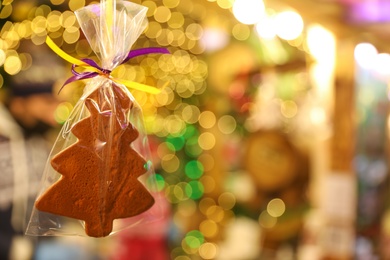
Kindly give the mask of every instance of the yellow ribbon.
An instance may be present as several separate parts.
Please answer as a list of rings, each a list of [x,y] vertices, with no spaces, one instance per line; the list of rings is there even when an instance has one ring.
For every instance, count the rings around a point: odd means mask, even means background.
[[[94,67],[89,65],[81,60],[78,59],[68,54],[61,49],[54,43],[50,37],[46,37],[46,43],[58,56],[72,64],[74,64],[78,66],[97,73],[103,76],[106,76],[103,72],[98,69]],[[130,80],[116,79],[110,76],[109,78],[113,81],[117,83],[125,85],[128,88],[139,90],[148,93],[153,94],[157,94],[161,93],[161,90],[147,85],[131,81]]]

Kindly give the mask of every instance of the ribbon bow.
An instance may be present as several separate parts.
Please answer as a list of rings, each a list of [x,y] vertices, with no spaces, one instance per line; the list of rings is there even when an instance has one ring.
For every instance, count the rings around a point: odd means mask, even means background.
[[[59,56],[68,62],[72,63],[72,72],[73,76],[66,80],[59,92],[68,84],[75,81],[91,78],[98,76],[103,76],[108,78],[117,83],[122,84],[129,88],[140,90],[145,92],[153,94],[157,94],[161,92],[160,90],[154,87],[131,81],[127,80],[113,78],[111,75],[111,71],[100,67],[94,60],[88,58],[79,60],[71,56],[63,51],[52,41],[50,37],[46,37],[46,44]],[[124,64],[126,62],[132,58],[143,55],[154,53],[168,54],[169,52],[166,48],[154,47],[149,48],[145,48],[133,50],[129,52],[127,56],[124,60],[120,65]],[[76,67],[82,67],[87,69],[89,71],[82,72],[80,73],[76,71]]]

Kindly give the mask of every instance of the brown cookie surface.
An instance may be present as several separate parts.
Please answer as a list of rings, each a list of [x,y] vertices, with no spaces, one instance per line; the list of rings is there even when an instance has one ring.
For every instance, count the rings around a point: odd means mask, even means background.
[[[132,217],[140,214],[149,209],[154,203],[153,197],[138,179],[142,175],[146,173],[145,165],[146,161],[130,146],[138,137],[138,132],[131,123],[126,120],[126,114],[132,106],[131,100],[118,88],[114,87],[104,94],[102,90],[95,91],[86,99],[86,105],[91,115],[75,124],[72,129],[72,133],[77,137],[78,141],[62,151],[52,158],[51,163],[53,168],[63,176],[42,195],[38,199],[35,205],[38,210],[58,215],[79,219],[85,221],[85,231],[88,236],[99,237],[106,236],[112,233],[113,219]]]

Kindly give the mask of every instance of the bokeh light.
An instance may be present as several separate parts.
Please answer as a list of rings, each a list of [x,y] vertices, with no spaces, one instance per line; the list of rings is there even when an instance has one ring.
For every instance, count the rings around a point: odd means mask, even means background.
[[[264,4],[262,0],[235,0],[234,4],[233,5],[233,13],[236,19],[240,22],[244,24],[254,24],[258,23],[265,12],[265,8]]]
[[[279,217],[283,215],[286,209],[285,203],[281,199],[277,198],[273,199],[267,204],[267,211],[270,216],[275,217]]]
[[[368,69],[374,66],[375,62],[375,59],[378,53],[377,49],[372,44],[368,43],[359,43],[355,48],[354,52],[354,56],[356,61],[362,68],[366,68]]]
[[[187,163],[185,167],[185,173],[189,178],[194,179],[199,179],[203,174],[204,170],[203,166],[200,162],[196,160],[192,160]]]
[[[198,230],[194,230],[187,233],[184,239],[186,244],[190,247],[193,248],[199,248],[204,242],[204,238],[203,234],[199,231]]]
[[[233,208],[236,202],[236,198],[233,193],[227,192],[225,192],[220,195],[218,199],[218,203],[224,210],[228,210]]]
[[[18,56],[10,56],[6,58],[4,64],[4,69],[7,73],[11,75],[15,75],[20,72],[22,68],[22,64],[21,61]]]
[[[204,132],[206,133],[203,133],[199,136],[198,141],[199,147],[203,149],[204,150],[210,150],[214,147],[216,143],[216,139],[214,135],[215,134],[213,134],[209,132]]]
[[[298,38],[298,37],[302,32],[304,27],[304,23],[302,18],[297,12],[293,11],[284,11],[277,14],[276,15],[274,19],[274,23],[273,23],[276,28],[276,34],[281,38],[285,40],[292,40]]]
[[[260,214],[259,219],[259,224],[264,228],[268,229],[272,228],[276,225],[277,221],[277,218],[272,216],[267,212],[269,211],[264,211]]]
[[[218,121],[218,127],[221,132],[225,134],[229,134],[233,133],[236,128],[237,125],[236,121],[233,116],[227,115],[223,115]]]
[[[199,227],[200,233],[201,231],[203,235],[208,238],[212,238],[214,237],[218,234],[219,230],[218,224],[215,222],[211,220],[206,220],[202,222]]]
[[[268,39],[273,39],[276,35],[275,15],[273,14],[268,14],[268,13],[262,17],[256,25],[256,30],[258,34],[261,38]]]
[[[199,249],[199,254],[202,258],[207,260],[210,259],[215,259],[215,258],[218,254],[218,247],[216,244],[212,243],[203,243]]]

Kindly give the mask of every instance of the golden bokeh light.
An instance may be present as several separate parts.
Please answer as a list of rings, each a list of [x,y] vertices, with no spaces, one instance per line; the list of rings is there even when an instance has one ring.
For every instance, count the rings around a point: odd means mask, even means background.
[[[227,192],[225,192],[221,194],[218,199],[218,204],[225,210],[229,210],[233,208],[236,203],[236,199],[233,193]]]
[[[180,0],[164,0],[162,1],[164,5],[165,6],[172,9],[178,6],[180,2]]]
[[[296,103],[293,101],[290,100],[282,102],[281,107],[281,112],[283,116],[287,118],[291,118],[295,116],[297,116],[296,115],[298,111],[298,107]]]
[[[230,134],[234,132],[236,128],[237,124],[236,120],[232,116],[228,115],[223,115],[218,121],[218,127],[221,132],[225,134]]]
[[[184,131],[185,127],[185,123],[180,117],[173,115],[169,115],[165,120],[164,128],[165,128],[167,132],[171,133],[172,135],[176,135],[181,133]]]
[[[189,105],[185,107],[182,112],[182,117],[184,121],[190,124],[193,124],[197,122],[199,118],[200,111],[198,107],[194,105]]]
[[[200,125],[204,128],[207,129],[209,129],[213,127],[216,123],[216,117],[214,113],[210,111],[204,111],[200,114],[199,121]]]
[[[12,0],[3,0],[2,3],[2,5],[7,6],[5,5],[9,5],[14,1]]]
[[[73,26],[66,28],[63,33],[63,38],[66,43],[71,44],[76,43],[78,40],[80,36],[80,32],[78,28]]]
[[[157,22],[164,23],[168,21],[171,17],[171,12],[169,8],[165,6],[160,6],[156,8],[154,15],[154,17]]]
[[[84,5],[85,7],[85,0],[69,0],[68,5],[70,10],[75,11],[83,7]]]
[[[31,54],[27,53],[20,53],[19,56],[20,59],[22,64],[22,68],[20,69],[25,70],[26,70],[30,68],[32,65],[32,58]]]
[[[185,32],[186,36],[191,40],[198,40],[202,37],[203,33],[203,29],[202,26],[196,23],[191,23],[193,24],[188,25]]]
[[[215,147],[216,142],[216,138],[215,138],[214,134],[213,134],[209,132],[205,132],[200,135],[198,140],[199,144],[200,147],[205,150],[210,150]]]
[[[267,204],[267,211],[270,216],[275,217],[279,217],[283,215],[286,209],[285,203],[281,199],[277,198],[273,199]]]
[[[12,13],[13,9],[12,5],[8,4],[9,5],[5,5],[1,8],[0,13],[0,19],[5,19],[9,17]]]
[[[61,27],[60,19],[61,15],[62,14],[58,11],[52,11],[47,18],[47,28],[50,32],[54,32],[58,31]]]
[[[223,9],[229,9],[233,7],[233,5],[234,1],[232,0],[217,0],[217,2],[218,6],[222,8]]]
[[[176,155],[172,154],[166,154],[162,159],[161,164],[162,168],[167,172],[170,173],[174,172],[179,168],[180,164],[179,158]]]
[[[205,215],[207,215],[207,212],[209,208],[215,206],[216,204],[216,202],[211,198],[206,198],[208,197],[204,198],[199,202],[199,208],[201,213]]]
[[[60,4],[64,3],[65,0],[50,0],[50,2],[54,5],[62,5]]]
[[[216,236],[218,234],[219,230],[217,223],[211,220],[205,220],[199,225],[199,229],[203,234],[205,237],[212,238]]]
[[[267,211],[264,211],[260,214],[259,219],[259,224],[264,228],[268,229],[273,228],[276,224],[278,219],[270,215],[269,214]]]
[[[199,249],[199,255],[203,258],[201,259],[209,260],[214,259],[217,257],[218,253],[218,247],[217,245],[213,243],[208,242],[203,244],[202,244]]]
[[[18,56],[10,56],[6,58],[4,64],[4,69],[7,73],[11,75],[15,75],[21,71],[22,67],[22,63]]]
[[[177,212],[183,216],[187,217],[191,217],[196,212],[197,208],[196,202],[193,200],[186,200],[179,203],[178,204],[178,208]]]
[[[210,171],[214,168],[215,162],[215,160],[213,156],[209,154],[205,153],[204,153],[198,157],[198,159],[202,164],[204,168],[205,171]]]
[[[152,22],[149,22],[148,26],[145,32],[145,35],[150,38],[156,38],[159,33],[161,33],[162,28],[160,24],[160,23],[154,21],[150,21]]]
[[[171,15],[170,19],[167,22],[169,27],[175,29],[181,28],[184,24],[185,23],[185,19],[183,15],[179,12],[172,12]]]
[[[74,13],[70,11],[66,11],[62,13],[60,17],[60,23],[62,27],[67,28],[72,26],[76,24],[76,17]]]
[[[57,107],[54,113],[54,117],[57,123],[58,122],[60,124],[64,123],[68,118],[73,108],[73,106],[71,103],[67,102],[63,102],[58,106]]]
[[[248,39],[250,35],[251,31],[247,25],[241,24],[237,24],[233,27],[232,32],[233,37],[237,39],[238,40],[243,41]]]
[[[154,16],[154,15],[156,11],[157,6],[155,2],[156,1],[144,1],[143,0],[142,5],[148,8],[147,13],[147,17],[151,17]]]
[[[211,176],[207,175],[205,175],[201,177],[200,180],[203,185],[204,189],[204,193],[210,193],[214,191],[216,187],[216,183],[215,179]]]
[[[44,43],[46,39],[46,35],[38,35],[34,34],[33,36],[32,34],[31,41],[36,45],[40,45],[44,44]]]

